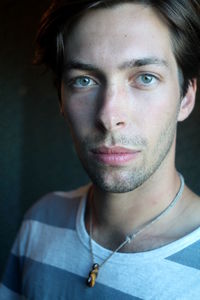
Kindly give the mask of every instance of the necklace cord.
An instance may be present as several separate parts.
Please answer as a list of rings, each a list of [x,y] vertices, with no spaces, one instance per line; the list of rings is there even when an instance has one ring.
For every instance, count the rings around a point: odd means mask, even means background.
[[[136,232],[134,232],[126,236],[126,239],[112,252],[109,255],[100,265],[99,263],[99,269],[117,252],[127,244],[131,242],[134,238],[146,229],[148,228],[169,212],[175,205],[181,197],[184,189],[184,180],[183,176],[179,173],[180,181],[180,186],[178,191],[174,198],[168,206],[160,213],[144,225]],[[92,209],[90,209],[90,222],[89,231],[90,229],[89,236],[89,240],[91,256],[93,265],[95,264],[94,259],[94,255],[92,239],[93,230],[92,213]],[[90,190],[88,196],[90,200],[92,197],[92,190]]]

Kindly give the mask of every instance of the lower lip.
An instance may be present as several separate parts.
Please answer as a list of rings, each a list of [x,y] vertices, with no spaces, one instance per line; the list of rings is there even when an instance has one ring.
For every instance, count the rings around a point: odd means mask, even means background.
[[[93,153],[93,154],[98,161],[105,164],[115,166],[123,165],[128,162],[134,159],[138,156],[139,152],[136,152],[132,153],[116,153],[112,154],[100,153]]]

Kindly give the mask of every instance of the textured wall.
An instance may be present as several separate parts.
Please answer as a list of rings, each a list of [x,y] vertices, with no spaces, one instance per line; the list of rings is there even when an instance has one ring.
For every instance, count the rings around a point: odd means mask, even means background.
[[[88,180],[77,159],[65,123],[59,115],[58,104],[55,91],[52,86],[51,79],[47,74],[42,74],[41,70],[31,65],[34,47],[33,42],[40,15],[50,1],[28,0],[6,0],[0,2],[0,34],[1,38],[0,57],[0,246],[0,275],[4,266],[10,248],[24,212],[38,197],[52,190],[72,189],[81,184],[85,184]],[[179,126],[177,149],[177,167],[184,175],[187,182],[196,192],[200,194],[200,184],[199,180],[200,170],[200,160],[199,156],[200,142],[199,134],[200,130],[199,102],[190,118]]]

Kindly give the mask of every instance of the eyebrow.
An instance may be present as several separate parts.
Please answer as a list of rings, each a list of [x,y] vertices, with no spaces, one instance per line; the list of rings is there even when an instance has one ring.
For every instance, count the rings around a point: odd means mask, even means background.
[[[95,65],[83,63],[78,61],[71,61],[67,62],[64,66],[64,70],[66,71],[67,69],[67,71],[73,69],[79,70],[90,71],[98,72],[100,71],[99,68],[94,66]]]
[[[148,58],[134,59],[127,61],[118,66],[118,69],[121,70],[129,69],[139,67],[150,65],[157,65],[159,66],[168,68],[169,66],[166,60],[155,57],[146,57]],[[80,61],[73,60],[68,62],[64,65],[64,71],[73,69],[80,70],[98,72],[98,73],[102,70],[92,64],[84,63]]]
[[[163,66],[168,68],[169,66],[166,60],[155,57],[146,57],[148,58],[135,59],[122,63],[119,67],[120,70],[132,68],[136,67],[140,67],[148,65],[154,65]]]

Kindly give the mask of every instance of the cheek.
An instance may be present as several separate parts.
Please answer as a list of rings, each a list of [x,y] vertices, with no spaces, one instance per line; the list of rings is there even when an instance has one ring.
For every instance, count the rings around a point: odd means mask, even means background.
[[[144,116],[140,120],[140,127],[146,137],[149,141],[150,144],[156,142],[159,138],[160,134],[168,127],[175,127],[177,123],[177,119],[179,104],[178,94],[171,93],[162,93],[154,94],[152,98],[146,99],[146,105],[143,105],[143,111],[141,108],[141,116]]]
[[[63,97],[62,98],[62,104],[63,110],[66,120],[68,123],[72,131],[80,132],[80,133],[87,130],[87,128],[91,126],[95,117],[95,108],[93,99],[90,99],[93,97],[90,97],[82,95],[70,95],[69,93],[65,93]]]

